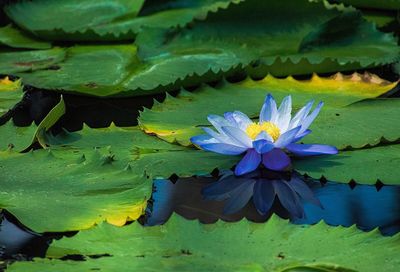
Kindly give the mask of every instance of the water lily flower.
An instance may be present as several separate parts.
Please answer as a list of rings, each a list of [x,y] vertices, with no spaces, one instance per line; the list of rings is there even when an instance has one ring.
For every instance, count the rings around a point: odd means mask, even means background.
[[[257,170],[239,177],[228,171],[216,182],[204,188],[202,192],[204,199],[210,200],[225,201],[223,214],[231,214],[235,213],[241,209],[252,199],[256,210],[262,215],[266,215],[273,207],[274,201],[279,201],[282,207],[288,211],[291,218],[303,219],[305,214],[303,204],[310,203],[322,208],[320,201],[315,197],[313,192],[303,180],[301,175],[296,172],[292,172],[288,180],[278,175],[267,177],[263,175],[261,171]]]
[[[226,155],[237,155],[245,153],[245,155],[235,168],[235,175],[241,175],[253,171],[262,163],[266,168],[276,171],[281,171],[290,166],[291,160],[287,153],[288,152],[295,156],[306,156],[326,154],[337,154],[338,150],[333,146],[317,144],[298,144],[297,142],[310,133],[309,127],[319,113],[323,104],[321,101],[314,110],[310,113],[314,101],[308,102],[304,107],[299,110],[293,118],[291,117],[292,105],[292,100],[290,95],[284,98],[278,109],[276,102],[271,94],[268,94],[263,105],[260,113],[258,122],[254,122],[246,115],[240,111],[226,112],[223,117],[216,115],[209,115],[208,120],[214,127],[216,131],[207,127],[202,128],[208,135],[199,135],[191,138],[192,143],[207,151],[210,151]]]

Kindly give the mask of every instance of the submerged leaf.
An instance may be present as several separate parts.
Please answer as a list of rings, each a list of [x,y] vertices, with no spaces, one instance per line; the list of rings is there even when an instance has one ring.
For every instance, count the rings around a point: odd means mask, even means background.
[[[121,228],[116,228],[107,224],[102,224],[93,229],[81,232],[73,237],[53,242],[47,253],[47,257],[58,258],[68,255],[101,256],[110,256],[99,258],[87,258],[83,261],[62,261],[55,259],[36,259],[32,262],[17,262],[10,266],[8,271],[66,271],[70,270],[85,271],[96,269],[127,271],[145,268],[150,271],[255,271],[334,271],[338,272],[361,271],[370,272],[380,269],[387,271],[395,271],[400,264],[398,258],[399,236],[383,237],[376,231],[365,233],[356,228],[330,227],[323,223],[312,226],[298,226],[290,224],[287,221],[274,216],[265,224],[252,223],[245,220],[235,223],[227,223],[219,222],[213,225],[204,226],[197,221],[189,221],[175,215],[165,225],[153,227],[144,227],[137,223]]]

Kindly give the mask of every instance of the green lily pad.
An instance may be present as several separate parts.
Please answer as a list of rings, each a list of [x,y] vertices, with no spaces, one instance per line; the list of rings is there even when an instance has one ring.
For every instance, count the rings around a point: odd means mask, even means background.
[[[341,272],[360,271],[371,272],[380,269],[387,271],[395,271],[400,264],[398,256],[399,246],[399,235],[392,237],[382,237],[377,230],[367,233],[362,232],[354,226],[350,228],[328,226],[322,222],[313,226],[299,226],[291,224],[287,221],[274,216],[265,224],[252,223],[246,220],[235,223],[218,222],[212,225],[203,225],[196,221],[188,221],[175,214],[164,226],[144,227],[137,223],[121,228],[117,228],[106,224],[102,224],[90,230],[80,232],[76,236],[55,241],[51,244],[46,257],[57,258],[67,255],[82,255],[86,257],[85,261],[63,261],[55,259],[36,259],[32,262],[17,262],[8,267],[8,271],[70,271],[109,270],[130,271],[144,268],[150,271],[301,271],[330,271]],[[89,258],[89,256],[106,256],[98,258]]]
[[[46,69],[55,68],[55,64],[63,60],[65,56],[65,50],[61,48],[55,47],[51,49],[39,50],[17,51],[4,51],[0,52],[0,74],[15,74],[19,72],[30,71],[41,69]]]
[[[23,154],[5,151],[0,154],[0,167],[2,171],[0,199],[0,207],[6,209],[26,226],[37,232],[57,232],[78,230],[88,228],[104,220],[117,225],[123,225],[128,220],[135,220],[142,214],[146,205],[146,200],[151,194],[151,182],[124,169],[121,165],[112,163],[113,159],[109,154],[103,154],[98,150],[87,151],[84,156],[71,150],[58,151],[44,150],[38,150]]]
[[[0,45],[2,45],[14,48],[40,49],[47,49],[51,48],[51,44],[47,42],[39,40],[35,38],[28,35],[21,30],[11,25],[0,28]]]
[[[38,71],[26,72],[8,68],[10,72],[22,77],[25,84],[48,90],[78,93],[95,96],[133,96],[164,92],[180,86],[193,85],[200,82],[215,80],[239,71],[258,77],[264,76],[268,73],[276,75],[304,74],[314,72],[328,72],[373,67],[395,62],[398,58],[400,51],[393,36],[377,31],[372,23],[365,21],[359,13],[336,6],[321,3],[311,3],[306,0],[298,1],[288,0],[257,3],[253,0],[247,0],[209,14],[206,20],[197,22],[191,27],[180,30],[147,29],[139,34],[135,45],[116,45],[78,46],[65,49],[67,53],[66,59],[52,67],[48,64]],[[297,12],[293,14],[291,6],[296,5]],[[338,28],[337,33],[332,32],[333,25]],[[0,59],[4,56],[11,53],[1,53]],[[99,70],[98,64],[100,60],[103,64]],[[20,59],[18,51],[14,57]],[[282,23],[281,17],[288,18]]]
[[[325,104],[320,114],[311,127],[312,133],[303,140],[307,143],[321,143],[334,145],[341,149],[349,146],[359,147],[378,144],[383,137],[390,141],[394,141],[400,138],[400,126],[392,126],[400,117],[400,101],[395,99],[385,99],[351,105],[358,101],[379,96],[393,88],[396,83],[390,84],[381,80],[375,76],[367,75],[363,77],[358,74],[346,77],[339,74],[332,78],[320,78],[315,76],[309,81],[298,81],[291,78],[279,79],[269,76],[260,81],[246,80],[236,84],[223,83],[216,88],[205,86],[192,93],[182,91],[177,98],[169,97],[162,103],[157,104],[150,110],[145,109],[141,114],[139,120],[141,128],[148,133],[152,133],[169,142],[175,142],[186,146],[191,145],[190,137],[204,133],[200,126],[210,126],[206,118],[210,114],[222,114],[228,111],[240,110],[252,118],[257,118],[266,94],[271,93],[279,101],[286,95],[292,95],[294,113],[310,100],[323,101]]]
[[[393,10],[399,10],[400,8],[400,1],[398,0],[339,0],[339,2],[340,2],[362,8],[369,8]]]
[[[190,176],[198,174],[209,174],[214,168],[229,168],[234,165],[239,157],[227,157],[217,154],[203,152],[192,148],[188,148],[168,143],[157,138],[146,134],[137,127],[121,128],[111,125],[110,127],[99,129],[92,129],[86,126],[80,131],[72,133],[66,132],[46,140],[52,150],[57,150],[67,148],[71,149],[82,155],[88,150],[96,148],[105,152],[110,152],[111,156],[119,163],[123,163],[125,168],[128,168],[133,173],[137,175],[145,175],[149,178],[153,178],[160,177],[167,178],[175,173],[180,176]]]
[[[173,0],[160,2],[152,0],[143,7],[143,0],[120,0],[116,1],[104,0],[99,1],[89,0],[74,1],[69,3],[47,0],[39,1],[24,1],[9,4],[5,8],[6,13],[14,22],[38,36],[48,39],[57,40],[132,40],[143,27],[160,27],[165,28],[182,27],[196,19],[200,20],[205,19],[208,13],[217,11],[228,7],[233,2],[237,3],[244,0],[207,0],[191,1]]]
[[[73,37],[65,37],[65,33],[85,32],[91,27],[98,25],[106,24],[124,18],[128,18],[132,19],[136,17],[142,7],[144,0],[88,0],[56,1],[49,0],[29,1],[25,0],[8,4],[3,8],[7,14],[15,23],[23,28],[28,30],[38,36],[54,39],[55,38],[61,38],[64,36],[67,40]]]
[[[395,145],[380,146],[358,150],[341,151],[338,155],[328,157],[322,156],[293,160],[294,168],[300,172],[308,175],[314,178],[319,178],[324,177],[329,180],[333,181],[344,182],[352,180],[360,184],[374,184],[379,181],[386,185],[400,185],[399,177],[400,173],[398,166],[400,159],[400,144],[393,144]]]
[[[0,79],[0,116],[1,116],[14,106],[15,104],[21,100],[22,96],[22,87],[21,80],[11,81],[8,77],[4,77],[6,78]]]

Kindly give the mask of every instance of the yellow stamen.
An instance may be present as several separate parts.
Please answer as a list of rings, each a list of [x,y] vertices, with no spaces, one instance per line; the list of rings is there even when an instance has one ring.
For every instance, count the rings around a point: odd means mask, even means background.
[[[280,135],[280,129],[274,124],[270,122],[264,122],[262,123],[253,123],[249,125],[246,129],[246,132],[249,137],[253,140],[263,131],[264,131],[270,135],[275,142],[279,137]]]

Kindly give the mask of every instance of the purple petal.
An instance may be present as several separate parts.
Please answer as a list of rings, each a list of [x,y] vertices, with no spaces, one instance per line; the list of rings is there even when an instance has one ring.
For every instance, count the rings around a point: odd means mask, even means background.
[[[237,145],[249,148],[252,148],[252,141],[246,133],[240,129],[236,127],[228,126],[224,126],[223,128],[222,126],[222,131],[229,137],[233,140],[232,141],[236,143]]]
[[[243,158],[236,166],[235,171],[235,175],[242,175],[250,172],[256,169],[259,165],[261,161],[261,155],[257,153],[254,149],[249,149],[246,154]]]
[[[304,213],[303,206],[298,196],[295,192],[286,182],[286,181],[279,180],[276,180],[272,181],[274,188],[279,200],[282,205],[291,215],[295,217],[300,218],[304,217]]]
[[[259,181],[254,185],[253,200],[254,204],[257,210],[260,214],[265,215],[271,208],[273,204],[275,197],[275,191],[273,186],[270,180],[261,180],[263,181]]]
[[[284,169],[290,165],[291,161],[289,157],[283,150],[276,148],[269,152],[262,155],[262,158],[264,166],[269,169],[276,171],[280,171]]]
[[[266,140],[260,139],[262,140],[257,140],[253,142],[253,148],[260,154],[262,154],[268,152],[274,148],[274,144],[271,142]]]
[[[269,121],[274,119],[277,118],[278,114],[277,106],[275,101],[271,94],[268,94],[265,100],[260,113],[259,121],[260,123]]]
[[[281,135],[280,136],[274,144],[276,148],[283,148],[287,145],[293,142],[296,137],[296,136],[301,129],[301,127],[300,126],[287,131]]]
[[[338,152],[337,148],[333,146],[326,145],[312,144],[297,144],[293,143],[286,146],[287,150],[288,150],[292,153],[297,156],[306,156],[321,155],[325,154],[326,155],[337,154]]]
[[[247,149],[248,148],[241,147],[234,145],[222,143],[212,143],[210,144],[201,144],[200,147],[205,150],[221,154],[228,155],[238,155],[246,151]]]

